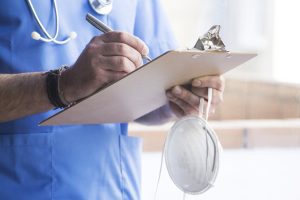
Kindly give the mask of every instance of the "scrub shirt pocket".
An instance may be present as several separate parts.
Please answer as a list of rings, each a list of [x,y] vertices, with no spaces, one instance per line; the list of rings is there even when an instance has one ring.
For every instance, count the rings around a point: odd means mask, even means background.
[[[52,198],[52,160],[51,155],[52,149],[51,145],[52,141],[52,134],[48,133],[41,133],[37,134],[22,134],[0,135],[0,199],[13,200],[19,199],[26,200],[41,199],[46,200]]]
[[[125,135],[120,135],[120,149],[121,167],[122,181],[121,179],[122,187],[122,192],[123,200],[139,200],[140,198],[141,182],[141,161],[142,143],[142,139],[140,138],[127,136]]]

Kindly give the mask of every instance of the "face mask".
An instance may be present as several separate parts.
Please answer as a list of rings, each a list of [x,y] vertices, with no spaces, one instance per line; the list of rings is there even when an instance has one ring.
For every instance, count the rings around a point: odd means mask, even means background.
[[[203,116],[204,104],[204,99],[201,99],[199,109],[200,113],[199,116],[187,116],[177,121],[172,127],[167,137],[164,148],[163,155],[169,175],[175,185],[186,194],[201,194],[211,188],[217,176],[219,167],[220,145],[217,136],[213,130],[209,125],[207,121],[212,95],[212,90],[211,87],[208,91],[208,101],[205,114],[206,116],[204,120]],[[161,174],[162,164],[161,164],[160,174]],[[156,189],[155,199],[157,195],[157,191]]]
[[[218,140],[215,133],[204,119],[200,117],[194,117],[185,117],[175,123],[171,129],[167,139],[164,151],[166,165],[169,175],[176,186],[185,193],[190,194],[201,194],[210,188],[213,184],[217,176],[219,165],[219,151]]]
[[[170,177],[175,185],[182,191],[184,192],[184,199],[186,194],[200,194],[206,191],[213,186],[217,176],[219,167],[219,159],[221,146],[217,137],[217,136],[213,130],[209,125],[207,121],[212,98],[212,89],[208,88],[208,100],[205,113],[205,119],[203,118],[204,114],[204,99],[200,98],[199,111],[199,116],[190,116],[182,118],[173,125],[167,137],[163,152],[158,181],[155,194],[155,198],[156,200],[160,177],[162,169],[163,158],[165,157],[166,166]],[[194,48],[203,51],[217,51],[228,52],[225,48],[223,41],[219,35],[220,29],[220,25],[215,25],[209,29],[209,31],[201,38],[199,38]]]

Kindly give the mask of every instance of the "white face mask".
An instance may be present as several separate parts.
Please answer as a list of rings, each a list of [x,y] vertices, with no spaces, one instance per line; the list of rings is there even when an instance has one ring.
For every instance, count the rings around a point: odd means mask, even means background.
[[[219,165],[219,149],[217,136],[204,119],[200,117],[192,117],[185,117],[176,122],[171,129],[168,135],[164,150],[166,166],[170,177],[176,186],[185,193],[192,194],[199,194],[204,192],[212,186],[217,176]]]
[[[204,111],[204,99],[200,100],[199,110],[200,112],[199,117],[193,116],[184,117],[176,122],[172,127],[166,139],[163,154],[165,158],[166,165],[169,175],[176,186],[185,193],[190,194],[200,194],[208,190],[214,183],[218,173],[219,165],[219,159],[221,146],[216,134],[207,122],[208,115],[212,97],[212,89],[209,87],[208,94],[208,101],[205,113],[206,119],[202,118]],[[157,183],[155,198],[156,200],[158,185]],[[162,164],[161,162],[160,175],[162,168]],[[159,176],[158,182],[159,184],[160,174]]]
[[[214,183],[218,173],[219,165],[219,159],[221,146],[216,134],[207,122],[208,118],[208,115],[212,99],[212,89],[208,87],[208,100],[205,113],[205,119],[203,118],[204,114],[204,99],[200,98],[199,113],[199,117],[194,116],[184,117],[176,122],[171,129],[167,137],[165,144],[162,159],[164,155],[166,164],[169,175],[176,186],[185,193],[190,194],[200,194],[208,190]],[[209,31],[201,38],[199,38],[194,48],[203,51],[220,51],[227,52],[224,44],[219,35],[220,27],[218,24],[209,29]],[[155,198],[156,200],[160,176],[160,174],[159,177],[155,194]],[[160,173],[161,175],[162,163],[161,161]]]

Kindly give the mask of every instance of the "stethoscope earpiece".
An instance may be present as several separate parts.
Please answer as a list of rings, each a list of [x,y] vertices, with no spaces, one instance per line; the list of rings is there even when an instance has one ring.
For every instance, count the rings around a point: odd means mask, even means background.
[[[40,40],[41,39],[41,35],[37,32],[35,31],[34,30],[31,34],[32,39],[36,40]]]
[[[69,36],[71,40],[72,39],[76,39],[77,35],[77,33],[73,31],[72,31]]]

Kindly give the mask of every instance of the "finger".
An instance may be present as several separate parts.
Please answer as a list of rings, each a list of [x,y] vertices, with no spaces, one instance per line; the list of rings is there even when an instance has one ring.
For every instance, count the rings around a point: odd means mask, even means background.
[[[128,45],[137,50],[140,54],[145,55],[147,55],[149,51],[149,50],[145,43],[140,39],[128,33],[124,32],[119,32],[111,31],[113,32],[109,32],[102,35],[102,40],[107,43],[115,42],[120,43],[124,43]]]
[[[213,105],[217,105],[221,103],[222,101],[223,103],[223,92],[219,91],[220,90],[213,89],[212,98],[212,103]],[[207,88],[203,88],[193,87],[191,89],[192,93],[194,93],[194,94],[207,100],[208,100],[208,92]]]
[[[135,65],[136,69],[137,68],[141,66],[143,62],[141,54],[135,49],[128,45],[123,43],[105,43],[100,46],[99,47],[99,53],[105,56],[123,56],[127,58],[132,61]]]
[[[168,98],[170,102],[170,106],[174,114],[178,117],[182,117],[188,114],[189,115],[197,115],[197,117],[200,113],[199,108],[198,110],[194,110],[191,112],[184,110],[185,109],[184,106],[180,106],[180,104],[174,102],[177,101],[173,98],[176,98],[170,94],[167,93]],[[215,105],[211,105],[210,108],[209,112],[210,114],[214,114],[215,112]],[[204,109],[202,114],[205,115],[205,113],[207,105],[207,101],[204,101],[203,105]]]
[[[225,78],[224,80],[223,76],[203,76],[205,77],[200,77],[193,80],[192,82],[192,86],[197,87],[198,87],[205,88],[203,87],[212,88],[220,91],[224,91],[225,85]]]
[[[118,81],[119,80],[123,78],[123,77],[127,75],[127,73],[123,72],[116,72],[108,71],[107,76],[108,79],[112,82]]]
[[[210,103],[214,106],[216,106],[223,102],[223,92],[217,90],[213,90],[212,102]]]
[[[202,116],[202,117],[206,115],[206,111],[208,110],[206,110],[208,105],[208,101],[204,99],[203,104],[203,110],[200,110],[200,104],[199,106],[199,110],[198,108],[199,112],[198,112],[199,114],[198,115]],[[211,104],[209,108],[209,113],[207,114],[211,114],[215,113],[216,105]]]
[[[185,114],[188,115],[198,115],[198,109],[195,108],[186,102],[180,99],[175,96],[169,91],[167,92],[167,96],[169,100],[170,101],[177,105],[180,109],[182,109]]]
[[[87,45],[87,46],[92,45],[100,44],[104,44],[103,37],[103,35],[98,35],[100,36],[94,36]]]
[[[129,73],[135,70],[136,68],[133,62],[127,58],[122,56],[108,56],[110,57],[105,56],[101,56],[102,69],[104,69],[112,71]]]
[[[95,79],[98,83],[100,87],[99,89],[111,84],[121,79],[128,74],[124,72],[110,71],[102,71],[101,73],[97,74],[97,77]]]
[[[196,109],[198,109],[200,100],[200,98],[196,95],[191,92],[180,86],[176,86],[172,88],[171,91],[174,96],[188,104]]]
[[[199,97],[201,97],[205,99],[206,101],[208,98],[208,89],[206,88],[195,87],[191,87],[191,92],[198,96]]]
[[[169,105],[172,111],[176,116],[178,118],[180,118],[184,116],[185,114],[183,110],[176,104],[172,102],[169,102]]]

